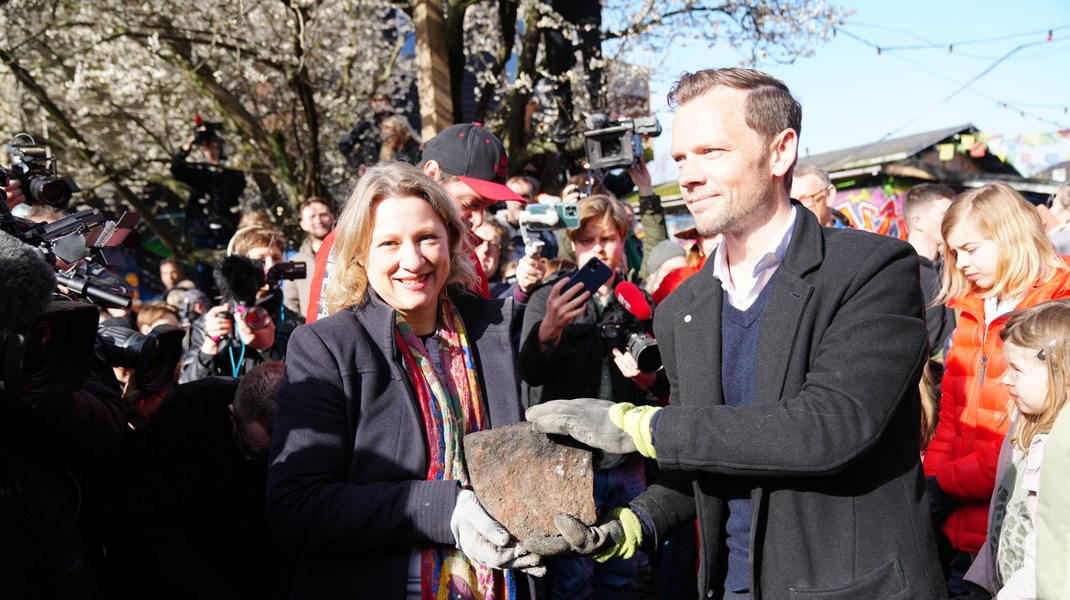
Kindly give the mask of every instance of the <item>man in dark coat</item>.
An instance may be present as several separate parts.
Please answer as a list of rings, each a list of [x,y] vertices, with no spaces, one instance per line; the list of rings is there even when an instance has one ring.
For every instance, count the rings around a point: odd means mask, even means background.
[[[765,73],[743,69],[714,69],[684,75],[670,94],[670,103],[677,105],[671,153],[680,169],[680,188],[702,236],[725,235],[714,256],[657,308],[654,325],[671,388],[670,407],[637,407],[594,400],[552,402],[528,409],[528,416],[542,432],[564,433],[608,452],[634,449],[657,460],[663,476],[630,504],[590,527],[564,514],[555,518],[564,536],[526,540],[525,546],[542,554],[585,553],[601,557],[626,555],[698,520],[701,534],[699,591],[702,598],[760,599],[819,598],[941,598],[945,595],[929,518],[929,506],[918,458],[919,414],[918,384],[927,348],[916,253],[905,242],[861,231],[820,227],[815,217],[789,196],[802,110],[783,83]]]
[[[251,369],[242,379],[210,377],[178,386],[171,391],[142,433],[143,467],[132,493],[132,514],[137,523],[137,561],[146,561],[130,571],[145,580],[139,592],[148,598],[286,598],[292,572],[287,555],[269,534],[264,516],[267,458],[274,420],[275,392],[283,378],[284,367],[281,362],[264,362]]]

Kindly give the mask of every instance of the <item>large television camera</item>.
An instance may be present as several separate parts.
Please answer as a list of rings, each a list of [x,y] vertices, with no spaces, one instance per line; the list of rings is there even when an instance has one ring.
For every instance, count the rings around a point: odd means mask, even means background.
[[[81,190],[71,177],[59,177],[57,173],[57,159],[48,149],[37,145],[33,137],[26,133],[18,133],[10,142],[7,148],[11,164],[10,176],[20,181],[22,189],[28,200],[28,204],[39,204],[62,209],[68,206],[73,193]]]
[[[640,117],[613,119],[602,113],[596,113],[587,118],[588,130],[583,133],[586,156],[590,170],[601,170],[634,166],[643,155],[643,137],[658,137],[663,130],[656,117],[652,115]]]
[[[32,406],[46,400],[61,397],[82,388],[94,363],[135,369],[135,383],[144,391],[159,391],[169,386],[182,351],[184,330],[162,325],[146,336],[124,327],[98,327],[100,308],[128,308],[132,302],[122,285],[106,275],[106,268],[122,264],[121,246],[136,240],[132,229],[141,217],[127,213],[116,222],[108,221],[99,212],[88,210],[69,215],[53,223],[36,223],[13,216],[7,207],[5,194],[0,190],[0,268],[6,276],[0,283],[0,312],[5,316],[0,325],[0,357],[3,369],[0,379],[0,404]],[[6,183],[9,172],[0,168],[0,186]]]

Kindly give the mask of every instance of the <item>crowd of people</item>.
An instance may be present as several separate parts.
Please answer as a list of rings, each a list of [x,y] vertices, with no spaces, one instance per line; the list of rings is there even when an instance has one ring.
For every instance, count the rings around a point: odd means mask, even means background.
[[[545,200],[538,179],[508,175],[505,146],[480,124],[454,124],[424,142],[377,96],[374,122],[362,123],[338,143],[355,172],[355,185],[340,205],[311,196],[298,209],[303,242],[294,247],[272,221],[234,210],[245,183],[223,165],[223,141],[207,123],[174,154],[173,174],[191,188],[186,231],[194,247],[225,249],[208,291],[174,257],[160,261],[161,299],[130,311],[101,312],[101,323],[122,319],[146,334],[162,324],[187,328],[174,385],[147,398],[129,389],[133,373],[116,369],[127,413],[117,458],[86,490],[92,511],[79,515],[85,564],[75,569],[58,554],[21,571],[1,570],[30,598],[67,597],[53,581],[106,597],[373,598],[1066,598],[1070,507],[1065,493],[1070,419],[1059,415],[1070,394],[1070,263],[1057,248],[1070,213],[1070,186],[1064,186],[1044,211],[1001,182],[960,193],[940,184],[915,185],[902,198],[907,241],[855,229],[835,206],[836,186],[820,167],[797,164],[803,109],[784,83],[760,71],[726,68],[684,74],[669,93],[675,121],[672,146],[681,192],[696,226],[670,238],[661,203],[642,158],[625,171],[639,198],[633,207],[588,174],[548,201],[575,205],[579,227],[523,228],[527,208]],[[471,487],[464,441],[469,434],[526,420],[542,433],[569,436],[598,452],[594,481],[595,523],[564,513],[551,515],[560,535],[517,538],[491,515]],[[639,360],[636,340],[655,342],[661,358],[653,368]],[[606,278],[586,284],[572,277],[591,263],[605,266]],[[186,163],[195,144],[204,151],[205,164]],[[9,204],[21,202],[17,182],[7,188]]]

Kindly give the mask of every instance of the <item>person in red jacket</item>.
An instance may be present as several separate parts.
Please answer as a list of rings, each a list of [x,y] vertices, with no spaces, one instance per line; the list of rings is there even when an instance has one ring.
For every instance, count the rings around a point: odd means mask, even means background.
[[[944,548],[950,547],[944,559],[950,595],[961,593],[961,576],[983,544],[987,532],[989,500],[992,492],[999,450],[1009,424],[1007,412],[1008,387],[1001,381],[1007,367],[1002,355],[999,333],[1011,311],[1070,295],[1070,258],[1057,256],[1044,231],[1038,211],[1016,191],[999,182],[962,194],[946,213],[940,228],[947,250],[947,266],[943,272],[940,298],[961,314],[953,335],[942,382],[938,423],[923,462],[932,501],[934,526],[942,526]]]

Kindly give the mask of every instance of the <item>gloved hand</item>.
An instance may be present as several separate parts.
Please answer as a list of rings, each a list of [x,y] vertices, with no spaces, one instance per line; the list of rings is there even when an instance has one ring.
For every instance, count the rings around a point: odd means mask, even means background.
[[[601,518],[593,526],[589,526],[568,513],[558,513],[554,518],[554,523],[560,532],[561,536],[535,537],[527,538],[522,543],[525,548],[538,555],[552,557],[590,556],[600,563],[612,558],[631,558],[642,542],[642,530],[638,517],[628,508],[617,508]]]
[[[531,553],[512,537],[506,529],[485,511],[472,490],[462,490],[459,495],[451,519],[450,527],[456,541],[456,546],[472,561],[494,568],[503,569],[517,569],[532,576],[541,577],[546,574],[546,567],[542,565],[542,556]]]
[[[928,476],[926,480],[930,498],[931,519],[934,525],[939,525],[943,523],[953,510],[956,504],[955,500],[941,488],[935,476]]]
[[[637,447],[631,436],[613,423],[610,419],[609,412],[614,403],[610,401],[591,398],[578,398],[569,400],[554,400],[531,407],[526,412],[526,419],[534,424],[536,431],[543,433],[566,435],[590,447],[614,454],[625,454],[637,451]]]

